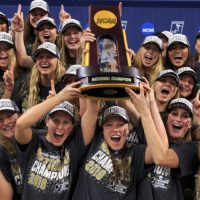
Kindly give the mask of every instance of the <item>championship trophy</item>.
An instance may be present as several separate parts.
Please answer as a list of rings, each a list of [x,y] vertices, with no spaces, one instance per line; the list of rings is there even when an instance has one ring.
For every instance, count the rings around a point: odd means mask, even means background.
[[[81,91],[86,97],[107,100],[112,100],[128,98],[128,95],[125,90],[126,87],[130,88],[139,93],[139,84],[141,80],[138,68],[131,67],[130,57],[126,50],[127,48],[127,44],[125,30],[122,29],[120,17],[119,10],[117,6],[107,6],[91,5],[89,8],[89,25],[97,40],[93,42],[87,42],[86,45],[87,52],[84,61],[85,61],[84,66],[78,69],[77,73],[78,79],[82,82],[80,86]]]

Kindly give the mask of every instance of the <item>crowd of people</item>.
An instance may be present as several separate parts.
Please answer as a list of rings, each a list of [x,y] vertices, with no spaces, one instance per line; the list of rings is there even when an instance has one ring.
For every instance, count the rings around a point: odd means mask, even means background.
[[[59,18],[62,25],[60,31],[51,15],[48,3],[43,0],[33,0],[30,4],[28,17],[24,18],[22,8],[20,4],[11,21],[10,28],[6,15],[0,11],[0,178],[0,199],[7,200],[41,200],[45,199],[60,200],[148,200],[200,200],[200,169],[199,165],[200,151],[199,145],[200,137],[200,33],[197,33],[195,43],[195,55],[191,53],[190,46],[187,36],[183,34],[174,34],[165,30],[146,37],[136,53],[130,49],[126,49],[131,61],[131,66],[138,68],[143,81],[139,82],[139,93],[129,88],[124,88],[128,96],[127,100],[104,101],[83,96],[79,87],[81,83],[77,78],[77,70],[84,66],[84,56],[87,51],[85,47],[86,42],[98,42],[90,27],[83,31],[80,20],[75,19],[61,6]],[[116,42],[107,37],[99,42],[98,61],[102,72],[119,72],[117,48]]]

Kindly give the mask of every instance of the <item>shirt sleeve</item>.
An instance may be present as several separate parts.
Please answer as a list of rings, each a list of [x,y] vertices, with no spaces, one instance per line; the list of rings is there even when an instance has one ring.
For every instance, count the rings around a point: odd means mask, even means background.
[[[198,165],[198,153],[197,155],[198,146],[196,142],[185,142],[179,145],[173,146],[172,149],[176,152],[179,159],[180,167],[180,176],[185,176],[194,174],[196,172]]]

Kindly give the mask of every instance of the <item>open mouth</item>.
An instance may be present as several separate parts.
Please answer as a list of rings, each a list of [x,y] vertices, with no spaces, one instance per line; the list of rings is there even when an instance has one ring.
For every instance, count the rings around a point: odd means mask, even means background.
[[[173,124],[172,127],[177,130],[180,130],[184,127],[182,125],[178,124]]]
[[[50,37],[52,36],[48,35],[44,35],[44,39],[46,40],[50,40]]]
[[[168,95],[170,93],[168,89],[164,88],[161,90],[161,94],[166,95]]]
[[[7,61],[8,57],[6,56],[2,56],[4,57],[0,57],[0,60],[5,61]]]
[[[176,56],[173,58],[177,61],[181,61],[182,60],[182,56]]]
[[[63,136],[63,134],[58,132],[56,132],[54,133],[54,137],[56,140],[60,140]]]
[[[5,126],[7,127],[3,128],[3,131],[9,131],[13,129],[14,128],[14,124],[13,126]]]
[[[113,135],[112,137],[111,135],[111,141],[116,143],[120,142],[121,136],[117,135]]]

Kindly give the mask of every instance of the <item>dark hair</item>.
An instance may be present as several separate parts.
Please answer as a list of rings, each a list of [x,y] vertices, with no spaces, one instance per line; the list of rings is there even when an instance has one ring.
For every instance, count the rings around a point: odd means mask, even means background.
[[[176,70],[176,67],[172,64],[170,59],[169,56],[169,50],[172,48],[167,48],[166,58],[165,61],[166,61],[165,64],[166,69],[169,69]],[[188,58],[187,58],[185,63],[180,67],[191,66],[192,60],[192,56],[191,51],[189,47],[185,47],[188,48]]]

